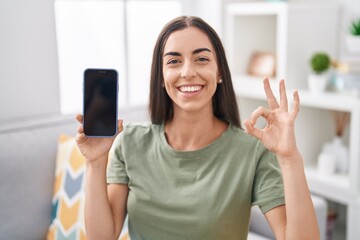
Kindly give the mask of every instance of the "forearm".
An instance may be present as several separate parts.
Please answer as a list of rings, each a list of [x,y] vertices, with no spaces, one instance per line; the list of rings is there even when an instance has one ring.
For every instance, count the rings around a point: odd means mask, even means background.
[[[289,159],[279,159],[283,178],[285,195],[286,211],[286,226],[285,239],[319,239],[319,231],[315,212],[306,179],[304,169],[303,160],[301,154],[298,152]]]
[[[111,209],[109,202],[107,193],[106,174],[106,161],[99,160],[97,164],[87,164],[86,173],[86,189],[85,212],[85,220],[86,232],[88,239],[111,239],[111,240],[115,239],[115,227],[113,215]]]

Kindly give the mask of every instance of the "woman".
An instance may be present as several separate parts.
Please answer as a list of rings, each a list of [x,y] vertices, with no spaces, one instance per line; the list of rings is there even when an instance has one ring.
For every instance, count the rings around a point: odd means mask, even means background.
[[[131,239],[247,239],[251,205],[258,205],[266,217],[277,239],[319,239],[317,222],[304,173],[302,157],[296,146],[294,130],[294,122],[299,109],[299,95],[295,91],[293,109],[289,113],[284,81],[280,81],[280,99],[279,104],[273,94],[268,79],[263,80],[269,108],[260,107],[253,112],[250,119],[244,122],[248,133],[242,130],[230,74],[225,55],[220,39],[211,27],[201,19],[194,17],[180,17],[167,24],[160,34],[154,49],[151,75],[149,108],[152,124],[129,124],[123,132],[122,120],[119,120],[119,132],[122,132],[114,145],[114,151],[106,174],[108,154],[114,138],[88,138],[84,135],[82,126],[78,128],[77,144],[87,161],[86,196],[85,218],[88,239],[118,239],[127,213],[129,217],[129,231]],[[259,129],[254,126],[259,117],[264,117],[268,124],[264,129]],[[82,116],[78,114],[77,119],[81,124]]]

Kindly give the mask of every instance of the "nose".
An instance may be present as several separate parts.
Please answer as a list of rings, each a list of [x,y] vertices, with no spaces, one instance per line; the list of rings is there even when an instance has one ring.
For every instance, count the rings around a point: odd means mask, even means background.
[[[181,72],[181,76],[182,78],[189,79],[195,76],[196,76],[196,71],[194,67],[190,61],[185,61],[182,67]]]

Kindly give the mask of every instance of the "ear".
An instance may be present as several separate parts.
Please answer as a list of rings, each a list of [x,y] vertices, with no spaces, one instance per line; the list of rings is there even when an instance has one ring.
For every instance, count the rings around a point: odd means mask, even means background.
[[[221,84],[223,81],[221,75],[218,75],[217,82],[219,84]]]

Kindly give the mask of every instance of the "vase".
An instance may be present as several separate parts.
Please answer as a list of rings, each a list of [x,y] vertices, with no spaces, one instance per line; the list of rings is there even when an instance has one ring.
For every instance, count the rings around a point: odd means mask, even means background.
[[[335,137],[332,142],[332,150],[336,159],[336,169],[338,173],[345,174],[348,172],[348,150],[346,146],[344,145],[342,140],[341,137]]]
[[[332,155],[335,159],[335,172],[342,174],[347,174],[349,166],[348,165],[349,160],[348,159],[348,149],[344,144],[341,137],[337,136],[329,143],[326,143],[323,147],[323,152],[325,152]]]
[[[347,47],[349,52],[354,53],[359,53],[360,51],[360,36],[351,35],[347,35],[346,38]]]
[[[328,78],[328,74],[324,73],[320,74],[310,74],[308,77],[308,85],[310,92],[317,94],[320,93],[324,92],[327,86]]]
[[[317,169],[318,173],[322,175],[330,175],[334,173],[336,169],[336,159],[334,155],[331,152],[323,151],[318,155]]]

